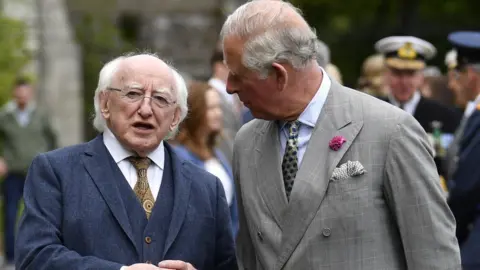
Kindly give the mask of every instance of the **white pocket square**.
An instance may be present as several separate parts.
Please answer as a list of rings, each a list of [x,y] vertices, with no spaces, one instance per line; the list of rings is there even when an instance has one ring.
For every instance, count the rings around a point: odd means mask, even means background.
[[[346,179],[350,177],[353,177],[365,174],[367,172],[366,171],[363,166],[359,161],[347,161],[347,162],[338,167],[334,169],[332,176],[330,179],[332,181],[336,181]]]

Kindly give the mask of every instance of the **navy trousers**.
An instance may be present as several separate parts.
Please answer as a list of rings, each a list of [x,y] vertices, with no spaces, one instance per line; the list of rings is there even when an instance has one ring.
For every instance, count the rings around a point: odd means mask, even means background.
[[[15,241],[16,225],[18,210],[19,203],[23,196],[23,192],[25,180],[25,176],[21,174],[9,173],[5,179],[3,184],[4,202],[4,229],[5,251],[6,258],[7,263],[14,263],[14,249]]]

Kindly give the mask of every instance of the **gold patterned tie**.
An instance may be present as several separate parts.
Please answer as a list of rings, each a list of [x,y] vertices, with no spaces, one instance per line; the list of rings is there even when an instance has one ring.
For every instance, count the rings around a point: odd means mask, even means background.
[[[297,156],[298,150],[298,135],[300,123],[298,120],[293,122],[287,122],[285,125],[285,129],[287,129],[289,133],[285,149],[285,152],[282,163],[282,170],[287,200],[289,200],[290,194],[293,188],[294,181],[298,170],[298,160]]]
[[[148,220],[150,216],[154,205],[155,200],[151,191],[148,181],[147,174],[147,170],[151,162],[149,158],[144,158],[131,156],[128,159],[132,164],[135,168],[137,172],[137,181],[133,189],[137,197],[142,205]]]

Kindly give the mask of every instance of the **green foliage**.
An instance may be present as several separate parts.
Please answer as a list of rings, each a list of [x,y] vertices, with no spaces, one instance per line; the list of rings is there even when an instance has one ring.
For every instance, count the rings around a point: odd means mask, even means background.
[[[437,65],[440,69],[445,69],[443,62],[445,54],[451,47],[447,41],[447,36],[450,32],[458,30],[479,30],[480,24],[478,17],[478,10],[480,10],[480,0],[458,0],[454,1],[434,0],[410,0],[398,1],[376,0],[345,0],[341,1],[325,0],[290,0],[293,4],[302,10],[307,20],[317,31],[319,38],[328,44],[331,50],[333,63],[338,66],[343,76],[344,81],[347,85],[355,87],[359,76],[362,63],[366,57],[374,53],[374,43],[383,37],[402,34],[409,35],[414,35],[429,41],[437,47],[438,55],[428,64]]]
[[[96,14],[84,14],[81,24],[77,24],[76,32],[78,41],[81,46],[82,52],[83,83],[84,91],[84,103],[85,121],[84,125],[86,134],[85,135],[86,139],[90,139],[96,136],[96,132],[92,126],[92,118],[94,111],[94,94],[98,81],[98,75],[103,65],[115,57],[131,50],[135,47],[122,39],[117,29],[110,18]]]
[[[26,38],[26,26],[23,22],[0,15],[0,92],[0,106],[10,99],[13,84],[17,76],[21,74],[22,70],[31,58],[31,54],[27,49],[25,44]]]

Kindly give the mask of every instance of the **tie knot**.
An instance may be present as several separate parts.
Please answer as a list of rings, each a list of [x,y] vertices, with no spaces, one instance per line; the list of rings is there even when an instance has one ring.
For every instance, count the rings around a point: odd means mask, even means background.
[[[290,136],[297,136],[298,134],[299,127],[300,125],[300,121],[296,120],[297,121],[292,121],[288,122],[285,124],[285,128],[287,129]]]
[[[130,156],[128,159],[135,168],[137,171],[143,169],[148,169],[149,166],[151,162],[152,161],[148,158],[138,157],[134,156]]]

